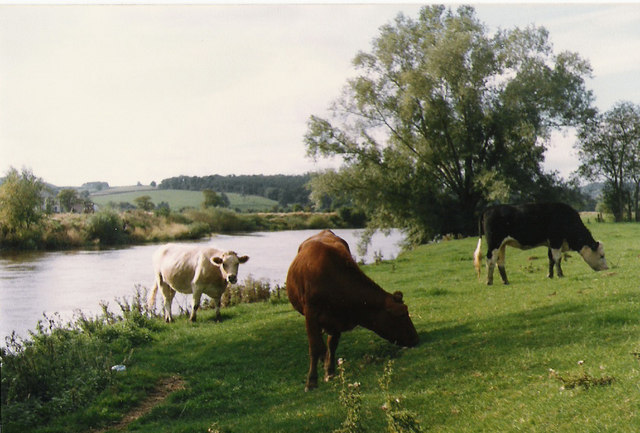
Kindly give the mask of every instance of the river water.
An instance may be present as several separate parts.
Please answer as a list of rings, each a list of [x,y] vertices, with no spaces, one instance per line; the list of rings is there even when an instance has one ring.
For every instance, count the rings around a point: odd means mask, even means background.
[[[34,330],[38,320],[42,319],[44,314],[58,313],[63,320],[71,319],[76,309],[90,315],[101,312],[99,304],[102,300],[109,303],[111,311],[120,312],[114,300],[118,298],[131,298],[137,285],[151,289],[153,282],[151,257],[158,245],[144,245],[102,250],[81,250],[54,252],[36,252],[0,255],[0,346],[4,346],[5,338],[14,331],[21,337],[28,337],[28,330]],[[319,230],[298,230],[300,231],[260,232],[243,235],[218,235],[194,243],[210,244],[220,249],[232,249],[240,255],[250,255],[250,260],[239,268],[239,282],[249,275],[256,279],[266,279],[273,286],[284,283],[287,271],[300,243]],[[358,261],[372,262],[374,253],[382,254],[383,259],[396,258],[404,235],[395,229],[387,236],[379,232],[374,235],[366,255],[360,256],[357,246],[362,230],[345,229],[333,231],[349,243],[352,253]],[[173,306],[175,310],[178,303],[183,306],[190,305],[190,298],[178,293]]]

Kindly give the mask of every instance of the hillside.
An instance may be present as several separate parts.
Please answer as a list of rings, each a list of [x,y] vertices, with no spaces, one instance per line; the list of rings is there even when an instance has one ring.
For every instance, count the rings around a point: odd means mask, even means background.
[[[133,187],[120,187],[107,189],[91,194],[90,199],[99,206],[106,206],[110,203],[117,203],[126,202],[133,205],[135,198],[146,195],[151,196],[151,200],[156,206],[162,202],[167,202],[172,210],[178,210],[189,207],[199,208],[204,200],[203,193],[199,191],[173,190],[169,189],[165,190],[161,190],[150,187],[140,186],[142,187],[131,186]],[[235,193],[226,193],[230,203],[230,208],[242,211],[268,211],[279,204],[277,201],[263,197],[252,195],[243,195]]]

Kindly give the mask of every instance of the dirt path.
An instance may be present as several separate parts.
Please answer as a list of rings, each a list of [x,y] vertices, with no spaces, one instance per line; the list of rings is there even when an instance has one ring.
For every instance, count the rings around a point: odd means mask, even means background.
[[[161,379],[156,387],[141,404],[128,413],[123,419],[116,424],[100,430],[91,430],[91,433],[103,433],[107,431],[121,431],[131,423],[149,412],[157,405],[164,401],[171,393],[185,388],[185,381],[178,376],[172,376],[167,378]]]

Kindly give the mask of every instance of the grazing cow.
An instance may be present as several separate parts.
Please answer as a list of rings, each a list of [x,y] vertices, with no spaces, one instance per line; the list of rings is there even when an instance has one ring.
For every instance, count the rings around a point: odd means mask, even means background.
[[[164,317],[167,322],[172,322],[171,305],[176,292],[192,294],[192,311],[190,317],[191,322],[196,320],[196,312],[200,305],[200,300],[203,292],[212,298],[216,306],[216,320],[220,321],[220,303],[221,297],[229,283],[236,283],[239,264],[247,262],[249,256],[239,256],[233,251],[224,252],[208,246],[167,244],[159,248],[153,255],[153,263],[156,282],[153,287],[149,301],[149,306],[154,307],[157,288],[161,287],[164,300]]]
[[[494,206],[485,210],[480,220],[480,237],[474,255],[474,264],[479,278],[481,270],[481,249],[483,230],[488,244],[487,260],[487,285],[493,284],[493,273],[496,263],[504,284],[508,284],[505,268],[505,246],[510,246],[521,249],[528,249],[540,246],[548,246],[549,270],[548,277],[553,278],[555,265],[559,277],[563,276],[561,265],[562,252],[570,250],[578,251],[588,265],[596,271],[608,269],[605,259],[603,245],[595,240],[583,223],[578,213],[568,205],[561,203],[534,203],[515,206],[505,205]]]
[[[335,374],[335,353],[342,332],[348,331],[359,325],[371,330],[389,341],[402,346],[415,346],[418,342],[418,335],[408,313],[408,307],[402,302],[402,292],[396,292],[392,295],[385,291],[362,272],[352,257],[347,243],[328,229],[302,242],[288,272],[286,283],[288,297],[293,307],[305,317],[309,346],[310,364],[305,391],[317,388],[317,361],[323,358],[326,382]],[[327,340],[328,352],[322,337],[323,329],[328,335]]]

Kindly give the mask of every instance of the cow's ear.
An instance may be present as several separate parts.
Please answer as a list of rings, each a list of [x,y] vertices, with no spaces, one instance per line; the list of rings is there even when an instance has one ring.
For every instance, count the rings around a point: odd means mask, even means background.
[[[394,301],[398,303],[402,303],[403,301],[403,293],[399,291],[397,291],[393,293],[393,297]]]
[[[220,257],[219,257],[216,256],[211,258],[211,262],[217,265],[222,265],[223,263],[223,259]]]
[[[249,260],[249,256],[245,256],[247,255],[239,257],[238,256],[239,263],[245,263]]]

